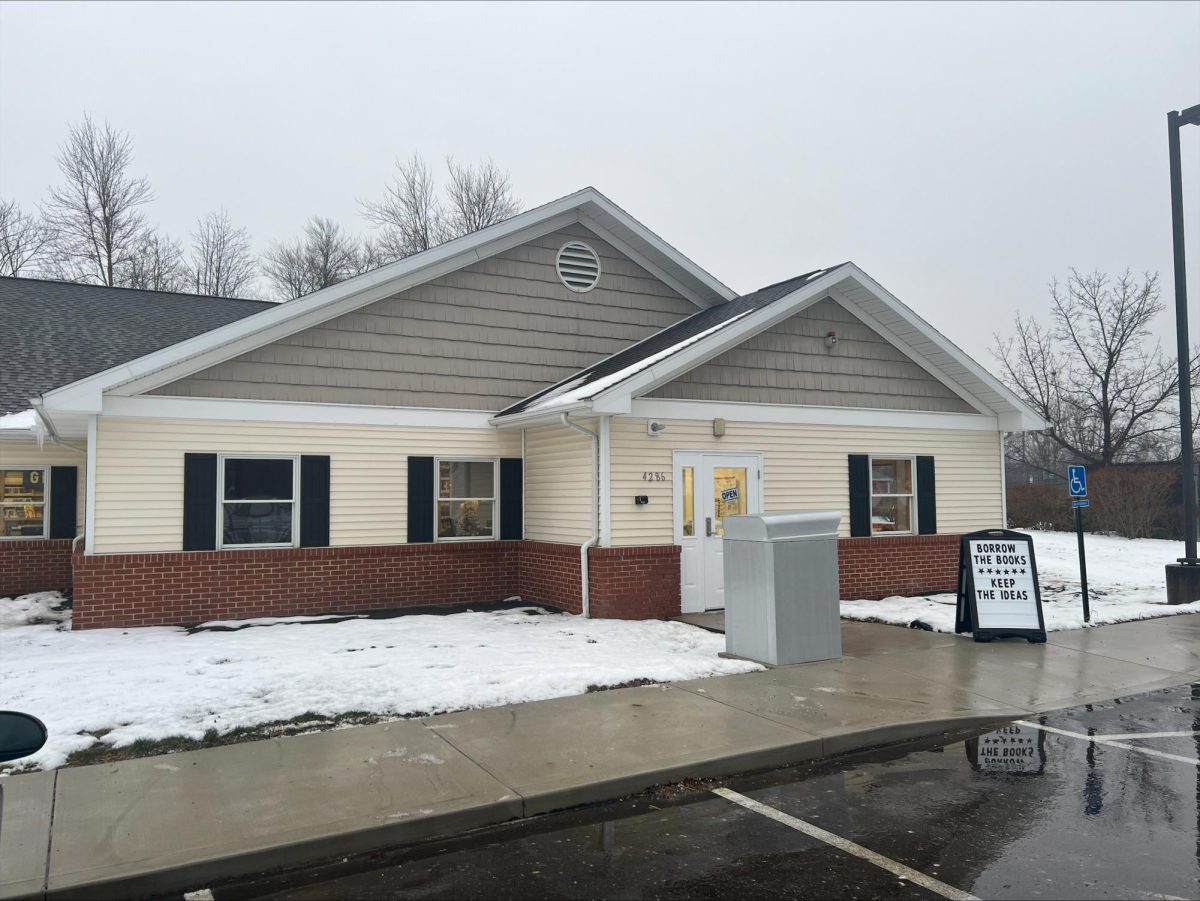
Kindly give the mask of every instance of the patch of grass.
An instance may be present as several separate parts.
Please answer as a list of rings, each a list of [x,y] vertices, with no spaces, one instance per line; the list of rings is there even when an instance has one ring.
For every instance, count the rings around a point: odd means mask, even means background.
[[[200,740],[178,735],[156,740],[140,739],[122,747],[114,747],[99,741],[87,748],[72,753],[65,763],[66,767],[98,764],[205,749],[279,737],[286,737],[350,726],[370,725],[385,721],[408,718],[376,714],[365,711],[352,711],[334,716],[327,716],[309,712],[287,720],[278,720],[247,727],[241,727],[222,733],[215,728],[208,728]],[[98,740],[105,733],[93,733]]]

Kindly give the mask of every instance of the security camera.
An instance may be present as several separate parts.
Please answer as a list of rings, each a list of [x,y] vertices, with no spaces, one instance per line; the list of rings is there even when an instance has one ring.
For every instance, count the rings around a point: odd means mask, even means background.
[[[667,425],[661,421],[655,420],[647,420],[647,435],[654,436],[667,430]]]

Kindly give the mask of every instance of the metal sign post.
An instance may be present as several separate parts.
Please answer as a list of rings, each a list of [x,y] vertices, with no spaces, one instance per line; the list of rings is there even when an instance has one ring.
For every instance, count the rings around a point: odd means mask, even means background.
[[[1081,465],[1068,466],[1067,478],[1069,493],[1075,513],[1084,618],[1085,623],[1090,623],[1090,609],[1087,578],[1083,525],[1083,508],[1089,505],[1087,498],[1087,489],[1086,468]]]

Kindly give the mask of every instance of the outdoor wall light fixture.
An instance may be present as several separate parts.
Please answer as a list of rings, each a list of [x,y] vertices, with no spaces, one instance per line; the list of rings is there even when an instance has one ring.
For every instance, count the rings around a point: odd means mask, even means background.
[[[834,349],[838,343],[838,338],[835,332],[831,330],[825,335],[824,342],[825,346],[829,349]]]
[[[646,426],[647,434],[650,436],[655,436],[667,430],[667,425],[661,421],[655,420],[648,420]]]
[[[726,421],[722,418],[715,418],[712,422],[712,432],[713,436],[719,438],[724,436],[726,431]]]

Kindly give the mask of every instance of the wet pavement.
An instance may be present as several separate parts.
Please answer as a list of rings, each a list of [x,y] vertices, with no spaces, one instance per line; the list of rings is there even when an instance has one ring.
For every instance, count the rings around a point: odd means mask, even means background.
[[[742,778],[661,788],[625,801],[541,817],[445,840],[211,888],[215,901],[248,899],[507,898],[894,898],[1130,899],[1200,898],[1200,689],[1198,684],[1050,713],[963,741],[915,743]]]

